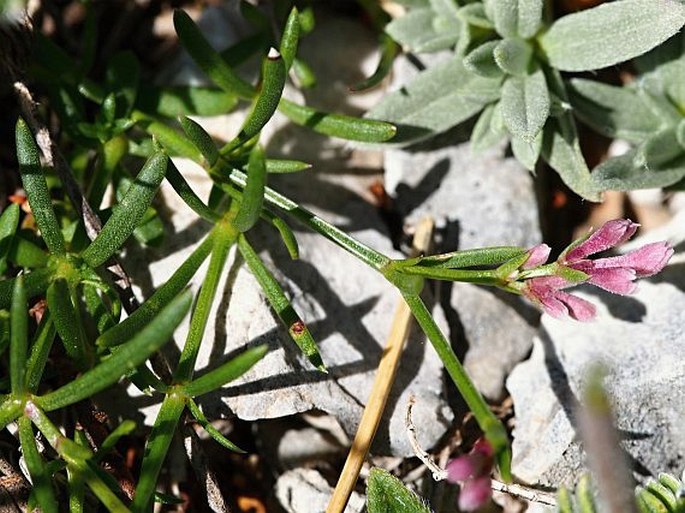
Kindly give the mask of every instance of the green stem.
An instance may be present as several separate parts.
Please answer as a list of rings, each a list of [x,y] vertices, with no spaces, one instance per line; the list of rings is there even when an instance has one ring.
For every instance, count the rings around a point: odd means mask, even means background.
[[[357,240],[291,200],[270,188],[266,186],[264,199],[267,204],[283,211],[293,217],[306,226],[327,238],[371,267],[379,271],[391,261],[388,257]],[[236,169],[232,169],[230,176],[231,181],[242,188],[246,186],[246,174]]]
[[[434,267],[421,267],[417,266],[413,267],[395,266],[397,273],[423,276],[427,278],[443,280],[464,282],[491,285],[499,285],[503,282],[495,270],[473,270],[449,269]]]
[[[208,270],[203,282],[191,320],[188,335],[173,378],[177,382],[183,382],[191,379],[209,315],[228,254],[230,248],[237,238],[238,232],[233,228],[227,219],[217,224],[214,230],[216,234],[213,246]],[[232,209],[227,215],[232,215]]]
[[[139,479],[131,509],[135,513],[141,513],[147,510],[157,484],[158,476],[172,440],[179,419],[185,407],[185,396],[181,394],[171,393],[164,399],[146,445]]]
[[[476,388],[452,349],[450,344],[437,325],[421,298],[416,294],[402,292],[403,297],[420,326],[430,341],[460,393],[473,413],[476,420],[497,454],[502,476],[505,480],[510,480],[510,458],[507,433],[503,425],[494,415],[481,395]]]

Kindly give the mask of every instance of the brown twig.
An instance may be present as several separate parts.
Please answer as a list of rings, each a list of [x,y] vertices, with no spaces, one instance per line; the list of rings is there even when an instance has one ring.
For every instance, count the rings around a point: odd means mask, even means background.
[[[342,513],[346,506],[372,442],[379,424],[395,377],[403,347],[411,326],[411,313],[405,302],[401,301],[398,305],[392,324],[390,333],[378,367],[376,377],[356,434],[337,484],[327,508],[326,513]],[[428,251],[433,231],[433,221],[427,217],[418,225],[414,239],[414,248],[416,252],[421,253]]]

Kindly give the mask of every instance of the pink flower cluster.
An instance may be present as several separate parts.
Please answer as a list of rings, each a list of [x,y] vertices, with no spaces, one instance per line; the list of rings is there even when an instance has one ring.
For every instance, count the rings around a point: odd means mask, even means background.
[[[493,447],[483,438],[479,438],[469,453],[451,460],[446,467],[448,481],[462,484],[458,500],[459,511],[474,511],[486,504],[492,495],[490,474],[494,463]]]
[[[673,248],[665,241],[648,244],[626,254],[612,257],[592,259],[587,257],[607,250],[625,242],[634,235],[639,225],[629,220],[619,219],[608,222],[585,238],[569,246],[558,259],[557,263],[564,268],[584,273],[587,277],[584,281],[616,294],[625,295],[633,293],[637,287],[634,281],[638,278],[652,276],[663,269],[673,254]],[[521,292],[532,301],[542,307],[544,311],[557,318],[567,316],[580,321],[588,321],[594,318],[596,314],[595,306],[589,302],[562,290],[577,284],[556,273],[555,275],[533,277],[525,281]],[[545,263],[549,255],[550,249],[547,245],[541,244],[530,249],[528,259],[522,269],[533,269]]]

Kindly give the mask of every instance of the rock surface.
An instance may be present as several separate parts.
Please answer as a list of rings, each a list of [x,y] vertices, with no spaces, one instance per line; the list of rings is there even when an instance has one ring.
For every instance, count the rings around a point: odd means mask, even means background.
[[[283,508],[289,513],[323,513],[330,499],[333,489],[315,469],[295,469],[287,472],[280,476],[276,484],[276,495]],[[356,492],[352,492],[348,505],[344,512],[349,513],[359,513],[364,509],[365,499]]]
[[[685,427],[683,423],[685,378],[685,338],[682,333],[685,322],[685,285],[683,255],[677,255],[659,276],[640,281],[638,293],[630,297],[613,296],[596,289],[585,288],[579,294],[598,304],[598,319],[591,323],[559,321],[544,315],[540,335],[535,341],[530,359],[516,367],[506,383],[513,397],[517,421],[513,445],[513,470],[517,477],[527,482],[554,486],[573,483],[585,466],[585,458],[577,429],[576,408],[582,397],[583,384],[590,365],[603,362],[609,370],[605,383],[614,403],[616,422],[624,449],[638,479],[664,471],[679,475],[685,465]],[[680,221],[677,217],[669,227],[674,242],[682,241]],[[633,247],[646,241],[634,242]],[[675,247],[682,249],[682,242]]]

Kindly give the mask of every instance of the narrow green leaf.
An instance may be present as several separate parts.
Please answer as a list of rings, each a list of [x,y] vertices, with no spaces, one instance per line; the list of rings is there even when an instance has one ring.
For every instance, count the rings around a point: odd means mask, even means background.
[[[16,133],[17,155],[22,183],[28,197],[29,204],[43,238],[51,254],[63,255],[66,251],[63,237],[52,205],[47,183],[40,164],[38,149],[31,132],[25,121],[19,117],[16,126]]]
[[[470,72],[464,66],[462,57],[456,56],[446,61],[421,72],[408,84],[400,90],[386,95],[381,102],[369,111],[366,115],[378,119],[384,119],[398,126],[398,134],[392,142],[402,144],[416,141],[446,130],[466,120],[483,109],[486,105],[500,98],[501,79],[485,78]]]
[[[160,311],[170,303],[185,287],[209,254],[214,244],[215,235],[210,234],[191,254],[186,260],[174,273],[165,284],[158,288],[151,297],[146,300],[142,305],[123,321],[101,335],[96,339],[96,345],[100,347],[109,347],[121,344],[129,339],[132,333],[137,333],[150,323]]]
[[[9,423],[14,421],[22,414],[23,406],[23,402],[19,399],[5,398],[0,404],[0,429],[4,429]]]
[[[488,41],[478,46],[464,58],[464,65],[466,69],[480,76],[487,78],[503,78],[503,70],[498,65],[495,59],[494,52],[495,48],[499,45],[499,41]]]
[[[125,420],[120,424],[110,433],[107,436],[98,449],[98,451],[95,456],[95,461],[100,461],[109,454],[110,451],[113,450],[116,444],[122,437],[130,435],[136,428],[136,423],[131,420]]]
[[[110,60],[106,72],[106,80],[109,90],[114,93],[115,105],[114,119],[119,119],[129,116],[135,103],[140,77],[140,65],[137,59],[133,53],[129,51],[125,51],[114,55]]]
[[[212,210],[197,196],[175,165],[171,158],[168,163],[166,178],[174,190],[189,207],[202,218],[213,223],[219,220],[221,216]]]
[[[533,48],[528,42],[518,38],[505,38],[497,43],[493,51],[494,60],[499,68],[508,74],[519,76],[524,76],[529,73],[533,52]]]
[[[667,167],[651,169],[644,164],[644,158],[637,158],[637,150],[632,150],[626,154],[606,160],[594,169],[591,177],[595,187],[600,191],[610,190],[627,191],[627,190],[664,187],[675,184],[685,177],[685,157],[670,161]]]
[[[533,37],[539,30],[542,24],[543,10],[544,4],[543,0],[495,0],[490,2],[486,2],[486,8],[494,22],[496,31],[503,37],[520,37],[526,39]]]
[[[65,278],[57,278],[49,286],[47,292],[47,302],[57,331],[63,343],[67,355],[76,362],[78,367],[82,369],[87,365],[86,341],[78,305],[73,303],[74,296]]]
[[[2,356],[8,348],[10,343],[10,313],[6,310],[0,310],[0,356]],[[4,377],[4,381],[8,381],[8,378]]]
[[[41,268],[24,275],[24,285],[28,299],[34,297],[44,292],[48,287],[53,271],[47,268]],[[13,290],[16,278],[5,280],[0,281],[0,309],[9,308],[11,304]]]
[[[463,250],[424,257],[418,257],[415,259],[409,259],[405,261],[398,261],[398,265],[402,265],[406,262],[409,265],[419,265],[424,267],[454,269],[460,269],[477,266],[489,266],[498,265],[517,257],[526,252],[526,249],[514,246],[502,246],[478,249]]]
[[[681,148],[685,149],[685,119],[684,119],[679,122],[679,123],[676,128],[676,138],[678,143],[681,147]]]
[[[513,37],[518,35],[518,0],[496,0],[489,3],[489,14],[494,23],[497,33],[503,37]]]
[[[219,389],[227,383],[240,377],[264,357],[268,350],[268,345],[264,344],[246,350],[234,358],[215,369],[199,377],[188,383],[183,385],[183,390],[188,396],[193,397],[199,396],[213,391]]]
[[[473,129],[471,135],[471,142],[472,150],[476,155],[490,148],[506,137],[508,134],[503,121],[499,102],[488,106],[482,111]]]
[[[247,166],[247,182],[243,192],[240,208],[233,222],[234,227],[242,233],[252,228],[259,218],[263,203],[266,180],[266,175],[265,156],[262,147],[258,145],[253,148],[250,154]]]
[[[210,262],[195,304],[191,317],[187,336],[174,375],[174,382],[185,382],[192,378],[198,354],[205,335],[205,331],[210,312],[227,258],[230,249],[239,234],[230,223],[224,221],[216,225],[214,232],[214,237]],[[228,219],[236,212],[233,204],[227,215]]]
[[[659,473],[658,478],[659,483],[669,489],[674,495],[679,493],[683,487],[683,483],[675,477],[667,473]]]
[[[73,469],[68,467],[67,470],[67,478],[68,482],[67,489],[69,493],[69,513],[83,513],[85,502],[85,494],[86,490],[85,483],[81,474]]]
[[[292,70],[300,87],[305,89],[314,87],[317,82],[317,78],[314,72],[308,64],[299,58],[295,58],[293,62]]]
[[[378,142],[384,142],[392,138],[397,131],[396,127],[387,122],[370,119],[362,119],[344,115],[327,113],[313,109],[309,107],[296,104],[284,98],[279,103],[279,110],[296,124],[302,125],[322,134],[349,140],[373,143]]]
[[[590,173],[581,151],[575,126],[569,113],[559,118],[550,118],[543,132],[543,139],[541,155],[553,169],[557,171],[562,179],[571,189],[582,197],[590,201],[598,201],[600,197],[594,175]]]
[[[278,231],[291,259],[296,260],[299,258],[299,247],[295,236],[292,230],[284,220],[267,210],[262,210],[262,217],[272,224]]]
[[[518,8],[517,31],[519,36],[524,39],[531,38],[536,35],[542,26],[544,6],[544,0],[518,0]]]
[[[557,491],[557,507],[558,513],[574,513],[572,497],[567,488],[562,485]]]
[[[431,513],[430,508],[424,503],[420,497],[406,487],[402,482],[387,471],[379,468],[371,468],[367,482],[367,507],[369,513]]]
[[[660,131],[654,134],[650,137],[639,147],[637,156],[638,162],[648,169],[654,170],[673,167],[673,161],[685,156],[685,152],[677,140],[676,128],[672,127]]]
[[[482,3],[470,3],[472,4],[467,4],[459,8],[457,15],[470,25],[480,28],[488,30],[494,29],[494,23],[486,16],[485,9]]]
[[[20,212],[20,208],[18,204],[12,203],[3,210],[2,215],[0,215],[0,241],[15,234],[19,224]]]
[[[57,390],[36,398],[36,403],[47,411],[55,410],[77,402],[102,390],[117,382],[125,373],[138,367],[154,353],[170,340],[174,330],[188,312],[192,299],[192,293],[188,291],[183,293],[172,301],[146,326],[140,331],[135,333],[129,342],[120,346],[119,350],[93,368]]]
[[[7,259],[14,241],[13,237],[18,228],[20,215],[20,209],[18,204],[10,204],[2,213],[0,216],[0,274],[4,274],[7,267]]]
[[[637,487],[635,492],[638,506],[642,513],[670,513],[666,506],[656,497],[641,487]]]
[[[538,40],[552,67],[565,71],[584,71],[602,68],[619,63],[640,55],[659,45],[678,32],[685,23],[685,4],[678,0],[622,0],[602,4],[593,8],[567,15],[557,20]]]
[[[580,511],[579,513],[596,513],[595,500],[591,482],[589,475],[586,474],[581,477],[576,488],[576,498]]]
[[[395,58],[399,53],[401,49],[397,43],[390,37],[386,34],[380,34],[380,59],[375,71],[371,76],[351,86],[350,90],[354,92],[358,92],[370,89],[380,84],[389,74],[392,68]]]
[[[98,236],[81,255],[85,262],[95,269],[106,262],[121,246],[132,233],[150,205],[165,174],[168,161],[166,154],[160,152],[152,156],[145,164],[122,200],[118,205]]]
[[[236,95],[228,93],[220,89],[195,86],[156,87],[142,84],[136,100],[135,108],[149,114],[153,114],[171,118],[190,115],[205,116],[214,116],[230,112],[239,103]]]
[[[271,272],[265,265],[245,237],[241,236],[238,240],[238,246],[242,255],[259,284],[267,299],[281,321],[288,331],[291,338],[314,367],[325,372],[326,368],[321,357],[318,346],[299,314],[297,313],[280,285]]]
[[[116,316],[112,314],[101,296],[98,288],[94,285],[90,283],[84,283],[82,287],[83,293],[83,300],[85,308],[89,316],[95,321],[97,332],[101,334],[110,329],[117,324],[118,318],[118,313]]]
[[[50,311],[46,310],[44,313],[33,341],[29,358],[26,364],[26,374],[25,378],[27,391],[35,394],[41,381],[46,363],[56,335],[56,329]]]
[[[90,461],[81,461],[73,466],[77,466],[82,479],[94,494],[110,513],[130,513],[130,511],[117,495],[117,493],[120,489],[117,483],[112,476],[96,466],[91,466]]]
[[[140,477],[138,481],[134,498],[131,508],[132,513],[144,513],[150,510],[152,498],[156,488],[160,471],[175,433],[178,421],[185,408],[185,397],[179,394],[166,395],[163,401],[151,432],[147,440],[140,472]]]
[[[28,345],[28,328],[27,297],[26,290],[24,286],[24,277],[21,275],[15,279],[10,315],[11,313],[10,324],[10,380],[12,393],[19,398],[25,390],[25,374]]]
[[[520,77],[509,77],[505,82],[502,89],[501,106],[504,124],[513,135],[532,142],[545,124],[550,112],[550,98],[543,70],[538,70],[530,74]]]
[[[247,116],[237,137],[222,149],[223,154],[231,151],[245,143],[257,135],[271,118],[279,105],[286,78],[286,72],[283,60],[279,52],[272,47],[263,62],[262,69],[262,86],[250,112]]]
[[[231,68],[235,68],[249,60],[253,56],[263,51],[263,49],[269,45],[271,41],[271,33],[258,31],[253,35],[241,39],[234,44],[221,51],[220,56]]]
[[[641,98],[633,89],[626,87],[618,87],[596,81],[584,79],[572,79],[569,84],[569,94],[575,115],[599,133],[614,138],[626,139],[631,142],[641,142],[659,129],[663,121],[657,116],[643,102]]]
[[[246,99],[251,99],[255,93],[253,87],[239,77],[210,45],[204,37],[200,30],[190,17],[183,10],[174,10],[174,25],[181,43],[203,72],[218,86],[225,91]]]
[[[386,26],[385,30],[395,41],[417,53],[434,52],[451,48],[458,42],[461,25],[458,20],[454,21],[448,18],[437,16],[433,9],[429,7],[411,9],[407,14],[393,20]]]
[[[666,507],[667,511],[671,512],[676,511],[677,503],[675,495],[667,487],[655,480],[650,480],[645,487],[645,491],[658,498]]]
[[[542,147],[543,133],[539,133],[532,141],[525,140],[514,135],[511,140],[511,145],[512,151],[516,159],[522,164],[531,172],[535,171],[536,164],[539,158]]]
[[[284,28],[279,48],[280,54],[282,55],[285,65],[285,71],[287,72],[291,67],[296,56],[300,32],[300,28],[299,13],[296,7],[293,7],[289,15]]]
[[[230,450],[238,453],[245,454],[246,452],[232,442],[218,431],[207,419],[196,403],[189,397],[187,401],[188,408],[193,416],[208,434],[219,444]]]
[[[12,239],[8,249],[8,259],[16,265],[22,267],[33,269],[46,266],[48,262],[48,254],[42,249],[20,235],[17,235]]]
[[[193,120],[187,117],[180,117],[179,121],[185,133],[195,146],[203,155],[210,167],[215,165],[219,157],[219,153],[217,148],[210,135],[206,132],[202,126]]]
[[[58,502],[52,486],[52,476],[48,473],[43,459],[38,450],[31,422],[27,417],[20,417],[19,422],[19,435],[23,456],[30,474],[34,493],[42,512],[47,513],[58,513]]]
[[[311,164],[305,162],[293,160],[277,159],[266,159],[266,167],[267,173],[278,173],[276,174],[292,173],[307,170],[312,168]]]

